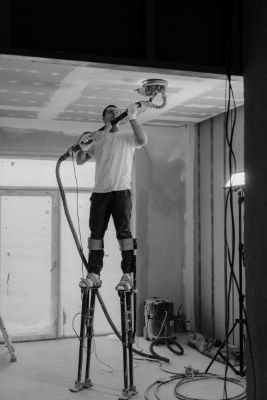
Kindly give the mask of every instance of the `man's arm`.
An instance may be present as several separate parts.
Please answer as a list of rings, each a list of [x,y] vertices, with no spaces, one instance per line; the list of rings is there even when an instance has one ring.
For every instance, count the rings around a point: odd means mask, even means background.
[[[137,119],[134,119],[130,120],[131,127],[132,127],[135,138],[135,141],[136,145],[141,146],[145,145],[147,142],[147,137],[141,126],[136,120]]]
[[[105,125],[105,129],[101,131],[89,132],[83,134],[78,143],[79,143],[81,150],[78,151],[76,157],[76,161],[77,165],[81,165],[85,163],[87,161],[92,158],[92,157],[89,152],[90,149],[94,142],[98,140],[103,135],[108,133],[112,127],[111,123],[107,122]]]
[[[137,110],[137,106],[136,104],[132,104],[128,109],[128,115],[130,122],[135,138],[135,142],[137,146],[142,146],[146,144],[147,142],[147,137],[141,126],[136,120]]]
[[[77,165],[81,165],[83,164],[91,158],[91,157],[88,153],[88,152],[81,149],[81,150],[78,151],[76,157],[76,161]]]

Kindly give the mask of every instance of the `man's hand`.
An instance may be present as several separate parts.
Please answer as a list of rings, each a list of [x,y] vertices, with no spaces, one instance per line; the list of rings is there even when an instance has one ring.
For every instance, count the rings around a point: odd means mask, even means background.
[[[92,141],[96,141],[99,138],[104,134],[109,132],[112,128],[112,125],[108,120],[105,125],[105,126],[104,130],[100,131],[102,130],[92,132],[88,132],[84,133],[78,142],[81,148],[81,150],[86,152],[89,148],[92,142]]]
[[[130,121],[133,120],[135,120],[137,115],[138,109],[136,104],[134,103],[130,105],[128,109],[128,117]]]
[[[91,143],[94,139],[93,138],[93,133],[89,132],[87,132],[83,134],[78,143],[80,146],[82,151],[86,152],[89,148]]]

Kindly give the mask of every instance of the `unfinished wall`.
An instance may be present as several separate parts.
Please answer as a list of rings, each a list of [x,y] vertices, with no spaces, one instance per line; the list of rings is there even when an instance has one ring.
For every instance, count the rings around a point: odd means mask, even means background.
[[[188,227],[193,218],[192,202],[193,196],[190,192],[190,184],[193,189],[193,176],[189,176],[191,172],[189,164],[193,165],[193,156],[194,144],[192,140],[193,132],[189,126],[177,128],[144,127],[149,137],[147,146],[136,152],[136,225],[139,248],[137,262],[138,296],[139,328],[143,327],[143,304],[145,299],[156,296],[165,298],[174,302],[176,312],[181,303],[187,314],[192,312],[191,301],[193,294],[193,280],[190,273],[193,263],[188,255],[190,246],[193,241],[189,242],[189,238],[193,231],[188,232]]]
[[[210,337],[224,339],[225,327],[225,299],[226,281],[229,277],[230,271],[226,263],[224,241],[224,215],[226,191],[224,187],[226,182],[229,178],[228,156],[229,152],[225,137],[225,132],[224,128],[225,118],[223,114],[198,125],[198,146],[195,179],[196,196],[195,235],[195,306],[198,331]],[[244,116],[243,107],[237,108],[237,118],[234,132],[233,147],[237,163],[236,173],[244,171]],[[230,328],[238,316],[238,303],[237,292],[233,288],[231,299],[230,314]],[[233,196],[234,206],[234,216],[236,231],[238,228],[238,199],[235,192]],[[238,273],[238,256],[236,243],[235,272]],[[238,329],[231,339],[234,341],[238,340]],[[230,230],[228,228],[228,236],[231,244]],[[230,219],[228,210],[228,221]]]

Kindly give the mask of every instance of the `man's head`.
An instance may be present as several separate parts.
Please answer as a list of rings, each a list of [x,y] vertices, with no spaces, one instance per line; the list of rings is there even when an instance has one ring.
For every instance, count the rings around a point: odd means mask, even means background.
[[[116,105],[108,105],[103,111],[102,115],[103,119],[104,122],[111,121],[115,119],[121,113],[119,109]]]

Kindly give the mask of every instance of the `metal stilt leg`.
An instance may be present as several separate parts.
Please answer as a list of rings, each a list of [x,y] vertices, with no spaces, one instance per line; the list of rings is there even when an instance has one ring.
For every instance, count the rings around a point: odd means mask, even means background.
[[[129,376],[129,391],[132,395],[136,393],[136,389],[134,385],[133,378],[133,339],[134,341],[133,333],[132,312],[132,291],[130,292],[126,292],[126,316],[127,320],[126,331],[127,335],[128,353]]]
[[[70,389],[70,391],[75,392],[91,387],[93,385],[89,377],[90,362],[91,352],[91,344],[93,336],[93,323],[94,319],[95,297],[97,289],[95,288],[88,288],[83,281],[80,284],[82,295],[82,308],[81,315],[80,334],[79,355],[78,368],[77,379],[74,385]],[[85,373],[85,378],[83,382],[81,378],[82,374],[83,362],[83,355],[85,344],[85,337],[87,337],[86,347],[87,349],[87,353]]]
[[[132,290],[128,291],[118,291],[119,297],[120,297],[121,315],[122,342],[123,352],[123,368],[124,386],[122,392],[122,394],[119,398],[119,400],[125,400],[130,398],[137,393],[136,389],[134,385],[133,372],[133,347],[132,349],[133,340],[132,303],[131,301],[132,297]]]
[[[125,310],[125,294],[122,290],[119,293],[120,300],[121,314],[121,327],[122,333],[121,331],[122,340],[123,360],[123,369],[124,387],[122,393],[124,396],[128,391],[128,377],[127,356],[127,344],[126,331]]]
[[[123,290],[117,288],[120,299],[121,317],[121,329],[122,331],[121,338],[123,349],[123,372],[124,386],[119,400],[127,400],[137,393],[134,383],[133,374],[133,345],[136,328],[136,291],[135,252],[132,266],[133,278],[133,285],[125,286]],[[82,308],[81,315],[80,338],[79,355],[77,379],[73,387],[70,388],[70,391],[75,392],[91,387],[93,385],[89,377],[91,350],[93,335],[93,328],[95,304],[95,296],[100,296],[96,287],[93,288],[89,287],[87,280],[82,278],[80,284],[82,295]],[[83,355],[85,338],[87,338],[87,342],[86,346],[87,350],[87,355],[85,371],[85,378],[83,382],[81,378],[83,363]],[[136,245],[134,245],[134,249],[136,249]]]
[[[131,289],[127,290],[117,290],[120,298],[121,310],[122,343],[123,349],[123,359],[124,381],[124,387],[122,391],[122,395],[119,400],[126,400],[130,398],[137,393],[136,388],[134,385],[133,366],[133,344],[135,336],[136,328],[136,306],[137,302],[136,297],[136,258],[137,240],[133,239],[132,247],[133,251],[132,270],[133,285]]]
[[[92,341],[93,337],[93,325],[94,319],[95,301],[95,297],[97,289],[91,289],[90,291],[91,295],[89,307],[88,311],[87,332],[87,357],[86,364],[85,379],[85,383],[90,384],[88,385],[92,386],[91,380],[89,378],[90,365]]]

